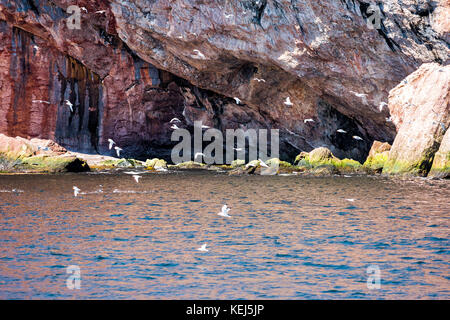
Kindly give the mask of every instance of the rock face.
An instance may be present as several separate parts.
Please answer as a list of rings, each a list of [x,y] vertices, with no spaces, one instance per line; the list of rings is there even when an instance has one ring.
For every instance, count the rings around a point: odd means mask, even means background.
[[[223,130],[230,129],[271,128],[280,129],[280,159],[292,160],[300,151],[309,151],[322,146],[329,148],[337,157],[364,160],[374,139],[392,142],[397,128],[385,119],[390,116],[387,108],[380,107],[387,99],[389,91],[424,62],[448,63],[449,53],[449,15],[450,5],[448,1],[388,0],[275,1],[271,0],[217,1],[189,0],[75,1],[80,8],[80,29],[69,29],[66,21],[72,17],[65,11],[73,2],[65,0],[0,0],[0,132],[12,136],[51,139],[70,150],[113,155],[108,148],[108,139],[112,138],[124,151],[125,156],[145,159],[155,157],[168,159],[173,145],[169,121],[174,117],[181,119],[185,128],[192,129],[193,122],[201,120],[207,125]],[[370,28],[367,22],[375,22],[377,28]],[[362,137],[363,141],[351,139],[355,135]],[[243,102],[237,105],[233,97],[237,97]],[[289,97],[293,105],[283,103]],[[71,111],[66,100],[74,106]],[[337,133],[342,128],[347,134]],[[375,4],[376,14],[370,4]]]
[[[433,164],[430,172],[428,176],[440,178],[446,178],[450,177],[450,130],[447,130],[445,134],[439,149],[437,153],[435,154]]]
[[[388,160],[382,172],[392,174],[409,174],[426,176],[431,168],[434,155],[438,150],[450,125],[450,64],[444,67],[438,64],[425,64],[415,72],[409,76],[399,85],[390,92],[389,103],[389,108],[392,115],[393,121],[398,128],[398,133],[390,151]],[[445,154],[445,144],[443,148]],[[436,166],[440,166],[437,162]]]
[[[364,163],[364,167],[370,172],[381,172],[389,156],[389,152],[391,148],[391,144],[384,142],[374,141],[368,156]]]

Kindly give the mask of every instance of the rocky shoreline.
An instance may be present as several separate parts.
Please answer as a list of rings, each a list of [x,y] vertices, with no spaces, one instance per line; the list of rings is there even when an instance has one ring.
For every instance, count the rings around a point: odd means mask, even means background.
[[[328,176],[345,175],[375,175],[411,177],[420,175],[413,169],[409,172],[405,172],[401,175],[389,173],[386,169],[391,148],[389,144],[375,141],[367,159],[363,164],[355,160],[349,159],[340,159],[334,156],[330,150],[324,147],[317,148],[309,152],[303,152],[298,155],[293,164],[274,157],[264,162],[257,160],[246,163],[242,160],[235,160],[229,165],[209,165],[193,161],[176,164],[168,164],[165,160],[156,158],[143,161],[133,159],[117,158],[101,155],[77,153],[68,151],[54,142],[49,140],[34,139],[30,140],[19,137],[13,138],[0,134],[0,174],[49,174],[69,172],[79,173],[84,172],[97,172],[118,171],[134,169],[150,172],[165,172],[189,170],[195,171],[202,170],[213,171],[233,175],[249,175],[253,174],[270,175]],[[447,154],[447,159],[437,158],[442,167],[433,167],[428,176],[435,178],[450,178],[449,158]],[[267,165],[272,172],[264,173]]]
[[[51,172],[105,170],[133,166],[162,170],[195,169],[225,170],[231,174],[258,173],[261,169],[257,163],[214,167],[191,162],[171,166],[129,159],[170,158],[174,145],[171,136],[171,119],[179,119],[178,128],[193,131],[195,121],[224,133],[228,130],[279,129],[279,159],[279,172],[302,172],[306,174],[357,174],[374,173],[395,176],[411,176],[448,177],[450,153],[450,56],[448,15],[450,10],[448,1],[385,0],[381,1],[299,1],[294,4],[262,1],[231,1],[225,10],[219,2],[181,0],[169,7],[165,1],[76,1],[81,11],[79,28],[70,28],[67,0],[45,1],[0,1],[0,133],[19,141],[0,141],[0,172]],[[378,27],[369,25],[368,3],[382,10]],[[111,138],[124,150],[118,160],[109,144]]]

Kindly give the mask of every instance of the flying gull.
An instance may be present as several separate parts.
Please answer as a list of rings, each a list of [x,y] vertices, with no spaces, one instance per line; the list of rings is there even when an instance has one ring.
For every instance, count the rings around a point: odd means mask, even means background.
[[[231,209],[226,206],[228,205],[223,205],[222,209],[220,210],[222,211],[217,214],[220,216],[229,218],[232,216],[228,215],[228,213],[230,210]]]
[[[207,244],[203,244],[200,248],[196,249],[199,251],[204,252],[206,252],[210,250],[206,249]]]

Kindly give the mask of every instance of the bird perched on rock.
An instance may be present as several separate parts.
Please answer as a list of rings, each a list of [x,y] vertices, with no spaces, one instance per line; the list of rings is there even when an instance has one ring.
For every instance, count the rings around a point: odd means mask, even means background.
[[[342,129],[338,129],[337,132],[342,133],[346,133],[348,132]]]
[[[355,135],[354,137],[353,135],[353,139],[358,140],[364,140],[360,137]]]
[[[306,119],[305,118],[304,123],[311,122],[316,122],[312,119]]]
[[[238,105],[242,102],[239,98],[235,97],[234,98],[235,102],[236,100],[236,104],[238,104]]]

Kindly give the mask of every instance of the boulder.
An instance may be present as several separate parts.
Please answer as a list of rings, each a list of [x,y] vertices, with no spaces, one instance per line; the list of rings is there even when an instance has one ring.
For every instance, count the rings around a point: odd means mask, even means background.
[[[399,130],[390,151],[388,159],[384,166],[383,173],[392,174],[426,176],[432,166],[434,155],[438,150],[446,131],[450,124],[450,65],[442,66],[436,63],[431,63],[423,65],[409,76],[390,92],[389,99],[389,108],[394,123]]]
[[[450,178],[450,130],[447,130],[445,134],[439,149],[438,152],[436,152],[432,166],[432,167],[428,176],[432,177],[441,178]]]
[[[391,145],[386,142],[374,141],[368,156],[366,160],[363,165],[365,169],[371,172],[381,172],[384,166],[384,165],[388,158],[390,149],[391,149]]]

